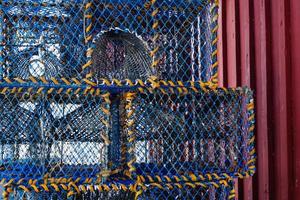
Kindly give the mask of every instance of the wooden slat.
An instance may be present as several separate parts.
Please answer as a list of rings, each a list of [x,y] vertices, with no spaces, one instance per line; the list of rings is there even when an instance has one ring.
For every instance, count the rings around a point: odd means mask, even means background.
[[[254,54],[255,64],[254,66],[255,70],[255,78],[256,106],[256,145],[257,153],[258,157],[256,178],[255,188],[257,195],[258,200],[268,200],[270,196],[269,177],[269,156],[268,147],[269,143],[268,130],[268,89],[267,84],[268,78],[267,74],[268,74],[267,66],[269,66],[268,59],[269,54],[268,50],[270,49],[269,43],[267,23],[268,23],[267,18],[267,0],[260,0],[253,3],[254,14],[253,18],[254,22],[254,34],[255,42],[254,40],[255,56]]]
[[[223,69],[225,72],[225,76],[227,76],[225,80],[228,81],[223,85],[226,87],[237,87],[237,67],[238,65],[237,60],[238,62],[237,53],[237,24],[238,20],[237,15],[237,1],[235,0],[225,0],[227,1],[223,1],[226,11],[226,17],[225,15],[226,23],[225,21],[226,27],[226,52],[227,55],[226,60],[227,62],[225,68]],[[239,199],[240,194],[239,193],[239,182],[236,178],[235,183],[236,199]]]
[[[237,85],[237,43],[236,36],[237,38],[236,21],[236,1],[234,0],[227,0],[223,3],[226,3],[226,26],[227,46],[227,74],[228,82],[227,86],[230,87],[236,87]]]
[[[225,7],[222,0],[219,4],[218,17],[218,27],[219,25],[218,32],[218,55],[217,53],[218,59],[218,64],[219,62],[218,71],[218,82],[220,87],[223,87],[224,85],[225,80],[224,79],[224,66],[226,62],[226,33],[226,23],[224,19],[226,15],[225,11]]]
[[[292,186],[293,196],[291,196],[291,199],[295,199],[299,198],[300,194],[300,134],[300,103],[299,105],[300,97],[300,58],[299,54],[300,40],[300,11],[299,13],[300,7],[300,0],[291,0],[290,3],[290,44],[291,62],[290,64],[292,68],[290,72],[291,76],[291,105],[292,117],[290,118],[292,123],[293,143],[294,150],[293,161],[294,166],[293,167],[293,176]]]
[[[267,0],[253,1],[247,0],[227,1],[223,0],[220,21],[219,40],[220,86],[250,85],[255,91],[256,115],[256,146],[258,158],[257,165],[257,172],[253,180],[245,180],[243,184],[239,184],[239,199],[257,199],[261,200],[276,199],[298,199],[300,195],[300,116],[300,58],[299,54],[300,40],[300,1],[296,0],[287,1],[281,0]]]
[[[287,118],[287,68],[289,67],[287,64],[288,59],[287,48],[286,39],[287,41],[286,12],[285,1],[276,0],[271,2],[271,15],[272,45],[272,71],[268,71],[268,73],[271,73],[273,78],[272,83],[273,107],[271,111],[273,115],[272,126],[271,125],[272,130],[271,134],[274,139],[274,160],[276,164],[274,166],[274,193],[274,198],[280,200],[289,200],[289,189],[288,191],[289,184],[288,161],[288,136],[287,129],[288,131]]]
[[[240,38],[239,42],[240,56],[240,69],[241,75],[240,73],[241,81],[241,86],[246,86],[250,87],[251,85],[251,81],[250,83],[251,77],[250,69],[251,65],[251,56],[250,31],[250,7],[249,0],[239,0],[239,34]],[[252,183],[253,185],[252,176],[251,178],[245,179],[243,181],[243,185],[239,186],[242,187],[243,193],[243,199],[246,200],[252,200],[253,198],[253,188]]]

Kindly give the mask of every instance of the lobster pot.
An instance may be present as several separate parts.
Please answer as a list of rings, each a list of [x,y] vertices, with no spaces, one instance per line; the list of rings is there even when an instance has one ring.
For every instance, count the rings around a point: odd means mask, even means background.
[[[108,131],[107,124],[110,120],[108,115],[102,110],[109,110],[109,105],[105,104],[103,99],[99,97],[68,95],[39,95],[14,93],[10,94],[1,95],[0,106],[0,117],[1,143],[0,147],[1,165],[0,176],[8,180],[13,179],[17,181],[20,179],[26,180],[33,179],[43,180],[43,178],[68,178],[75,179],[80,178],[84,181],[87,178],[92,178],[96,182],[97,174],[103,170],[107,170],[107,157],[106,157],[108,145]]]
[[[80,77],[81,66],[86,62],[86,49],[84,41],[84,33],[83,29],[84,25],[84,7],[82,2],[66,1],[58,1],[42,0],[34,1],[22,0],[14,1],[4,0],[1,4],[1,26],[2,38],[1,36],[3,66],[1,64],[2,77],[29,79],[30,76],[37,78],[44,77],[49,80],[52,77]]]
[[[11,194],[10,195],[10,199],[28,199],[49,200],[47,199],[56,200],[67,200],[65,199],[72,200],[90,199],[95,200],[114,200],[118,199],[127,200],[134,200],[135,196],[135,192],[114,191],[101,191],[101,192],[96,190],[92,192],[90,191],[86,191],[85,193],[73,195],[74,196],[68,196],[68,192],[63,190],[58,192],[53,190],[54,191],[42,191],[38,193],[34,192],[27,192],[20,190],[16,190]]]
[[[14,192],[10,194],[9,199],[18,199],[16,200],[23,199],[33,199],[44,200],[49,199],[54,200],[58,200],[73,199],[67,197],[67,192],[61,191],[63,192],[54,192],[50,191],[46,192],[42,191],[38,193],[34,192],[27,192],[20,190],[17,189],[13,191]]]
[[[179,184],[175,185],[175,184],[162,185],[164,189],[148,185],[146,188],[138,199],[141,200],[153,200],[174,199],[178,199],[201,200],[228,200],[230,196],[234,196],[234,190],[233,183],[229,182],[224,185],[222,184],[219,185],[217,184],[214,185],[209,183],[205,184],[206,183],[188,184]]]
[[[212,44],[216,37],[213,31],[215,27],[215,5],[209,1],[194,0],[188,1],[183,0],[171,1],[164,1],[160,0],[154,1],[135,1],[123,0],[119,1],[113,0],[103,0],[92,3],[94,4],[92,11],[95,20],[92,33],[94,39],[93,44],[94,49],[92,59],[93,64],[91,70],[96,78],[101,78],[134,79],[139,78],[144,79],[150,75],[155,75],[165,80],[182,81],[198,80],[209,81],[215,72],[212,68],[212,64],[216,61],[212,54],[215,48]],[[112,61],[111,57],[116,57]]]
[[[44,77],[48,79],[52,77],[88,77],[97,80],[101,78],[115,79],[145,79],[152,75],[157,76],[165,80],[182,81],[198,80],[209,81],[216,72],[216,54],[214,54],[216,47],[216,5],[210,1],[202,0],[152,1],[106,0],[100,1],[92,0],[87,2],[80,0],[57,1],[43,0],[34,1],[22,0],[14,1],[4,0],[1,6],[2,58],[2,77],[18,77],[27,80],[30,76],[37,77]]]
[[[225,174],[244,173],[248,172],[250,166],[249,161],[253,158],[250,152],[252,149],[250,140],[254,136],[249,133],[249,127],[252,123],[249,119],[249,114],[247,106],[252,98],[251,93],[244,90],[225,90],[221,90],[214,91],[191,92],[187,94],[167,94],[159,90],[137,94],[137,96],[133,101],[132,109],[134,110],[133,116],[129,119],[135,122],[134,134],[135,133],[134,141],[130,140],[128,148],[134,148],[131,159],[135,161],[135,166],[137,175],[144,175],[147,183],[149,175],[160,181],[165,180],[165,176],[178,181],[178,177],[181,175],[188,177],[192,174],[207,176],[205,175],[210,174],[217,173],[221,176]]]

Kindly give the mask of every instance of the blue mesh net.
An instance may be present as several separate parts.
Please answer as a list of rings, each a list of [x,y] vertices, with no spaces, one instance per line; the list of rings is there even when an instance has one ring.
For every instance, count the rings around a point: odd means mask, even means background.
[[[82,0],[72,1],[60,1],[48,0],[32,1],[22,0],[14,1],[4,0],[1,4],[1,47],[2,51],[1,58],[1,77],[19,77],[27,80],[30,76],[37,77],[44,77],[48,80],[52,77],[88,77],[97,80],[101,78],[118,79],[145,79],[150,76],[157,76],[162,79],[177,81],[189,81],[194,80],[209,81],[216,72],[216,57],[214,53],[216,49],[216,9],[212,9],[214,4],[207,1],[185,1],[181,0],[175,1],[130,1],[126,0],[86,1]]]
[[[88,191],[86,193],[78,195],[68,196],[68,192],[63,191],[59,192],[54,191],[48,192],[38,192],[40,193],[32,192],[27,192],[20,190],[16,190],[10,195],[10,199],[12,200],[16,199],[29,200],[33,199],[38,200],[50,200],[48,199],[55,200],[81,200],[85,199],[98,200],[117,200],[115,199],[124,200],[132,200],[136,197],[134,192],[109,192],[101,191],[103,192],[96,191],[92,192]]]
[[[121,85],[122,92],[117,92],[110,87],[104,85],[92,87],[88,85],[75,86],[63,88],[46,87],[19,87],[18,83],[4,84],[1,90],[0,118],[2,132],[0,149],[1,163],[0,176],[4,184],[21,190],[30,191],[33,196],[35,192],[64,191],[76,194],[85,194],[88,187],[104,187],[98,195],[105,195],[105,192],[112,192],[108,195],[129,195],[130,191],[135,192],[140,183],[146,184],[169,184],[173,183],[184,184],[200,181],[204,181],[208,184],[237,177],[251,176],[255,170],[254,164],[255,158],[252,127],[254,122],[252,92],[245,88],[231,89],[211,89],[207,87],[166,87],[162,85],[157,88],[153,86],[153,81],[151,85],[125,87]],[[208,189],[200,195],[211,195]],[[181,195],[199,195],[193,192]],[[169,192],[171,196],[181,190]],[[221,191],[215,193],[221,196]],[[94,195],[93,192],[86,195]],[[160,194],[165,195],[166,191]]]
[[[192,91],[186,94],[166,94],[165,91],[157,90],[152,92],[138,93],[134,99],[131,106],[133,113],[127,120],[135,122],[132,129],[134,137],[129,134],[128,139],[128,149],[135,149],[128,156],[133,163],[137,174],[145,177],[146,181],[153,181],[151,178],[158,182],[167,181],[167,176],[175,181],[183,175],[191,179],[191,174],[195,174],[197,178],[201,180],[201,174],[205,179],[210,177],[219,179],[220,176],[226,178],[225,174],[232,176],[244,175],[250,171],[251,162],[254,158],[252,152],[254,146],[248,143],[253,138],[253,134],[249,134],[249,129],[253,122],[248,120],[252,114],[248,109],[248,105],[252,102],[252,93],[246,89],[220,90],[196,93]],[[214,172],[217,176],[212,175]]]
[[[2,1],[1,6],[1,41],[4,45],[2,48],[3,53],[2,58],[2,77],[19,77],[27,80],[30,76],[39,77],[43,76],[49,79],[52,77],[71,77],[79,75],[80,69],[85,61],[85,54],[86,48],[84,43],[82,27],[83,27],[83,6],[74,2],[65,2],[69,5],[54,3],[59,1],[21,1]]]
[[[138,199],[143,200],[157,200],[170,199],[174,199],[207,200],[226,200],[231,199],[234,195],[234,186],[232,181],[223,186],[223,184],[215,186],[211,184],[207,184],[200,186],[200,183],[190,184],[178,184],[176,185],[172,184],[168,184],[163,187],[165,188],[159,188],[155,186],[148,185],[141,195],[140,195]]]
[[[178,0],[174,1],[150,0],[2,0],[0,6],[0,182],[3,187],[3,197],[14,199],[230,199],[234,197],[231,179],[237,177],[241,178],[250,176],[255,172],[254,127],[254,106],[252,92],[246,88],[229,89],[216,87],[217,79],[217,0]]]
[[[1,164],[0,176],[9,180],[13,178],[16,182],[21,179],[29,180],[42,178],[46,176],[57,178],[63,177],[76,179],[80,177],[87,178],[96,177],[96,174],[107,168],[107,156],[108,146],[105,140],[108,140],[108,129],[105,124],[109,121],[109,116],[103,111],[110,108],[101,97],[83,96],[79,97],[72,95],[37,95],[25,93],[14,93],[16,94],[1,95],[0,105],[1,143],[0,148]]]
[[[131,200],[135,199],[142,200],[162,200],[166,199],[170,200],[177,199],[218,200],[224,200],[233,199],[235,193],[233,181],[225,182],[219,185],[215,185],[207,183],[200,183],[200,182],[184,184],[172,184],[162,185],[162,188],[152,185],[144,185],[142,190],[137,192],[123,191],[100,191],[96,189],[92,191],[88,190],[79,195],[69,196],[67,192],[55,192],[55,191],[35,193],[33,192],[26,192],[17,190],[11,195],[11,199],[30,199],[45,200],[47,199],[58,200],[62,199],[77,200],[91,199],[96,200],[113,200],[117,199],[124,200]]]

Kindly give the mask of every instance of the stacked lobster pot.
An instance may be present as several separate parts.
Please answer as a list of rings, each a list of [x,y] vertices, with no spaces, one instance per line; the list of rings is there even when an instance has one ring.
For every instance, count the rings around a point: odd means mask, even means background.
[[[190,199],[233,199],[235,195],[233,179],[252,176],[255,172],[254,125],[254,105],[252,91],[247,88],[219,88],[217,81],[217,26],[218,0],[64,0],[2,0],[0,4],[0,132],[0,181],[4,199]]]

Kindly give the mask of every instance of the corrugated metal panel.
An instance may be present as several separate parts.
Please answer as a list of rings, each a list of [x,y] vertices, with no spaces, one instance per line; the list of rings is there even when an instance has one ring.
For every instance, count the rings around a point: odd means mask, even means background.
[[[300,46],[300,13],[300,0],[261,0],[257,1],[245,0],[222,0],[220,4],[219,50],[218,54],[220,66],[219,73],[220,86],[250,86],[255,90],[256,104],[256,139],[258,159],[257,166],[257,172],[254,178],[238,182],[238,199],[281,199],[297,199],[300,195],[300,188],[299,184],[300,176],[300,149],[299,145],[300,141],[300,106],[298,102],[300,98],[300,59],[298,47]]]

